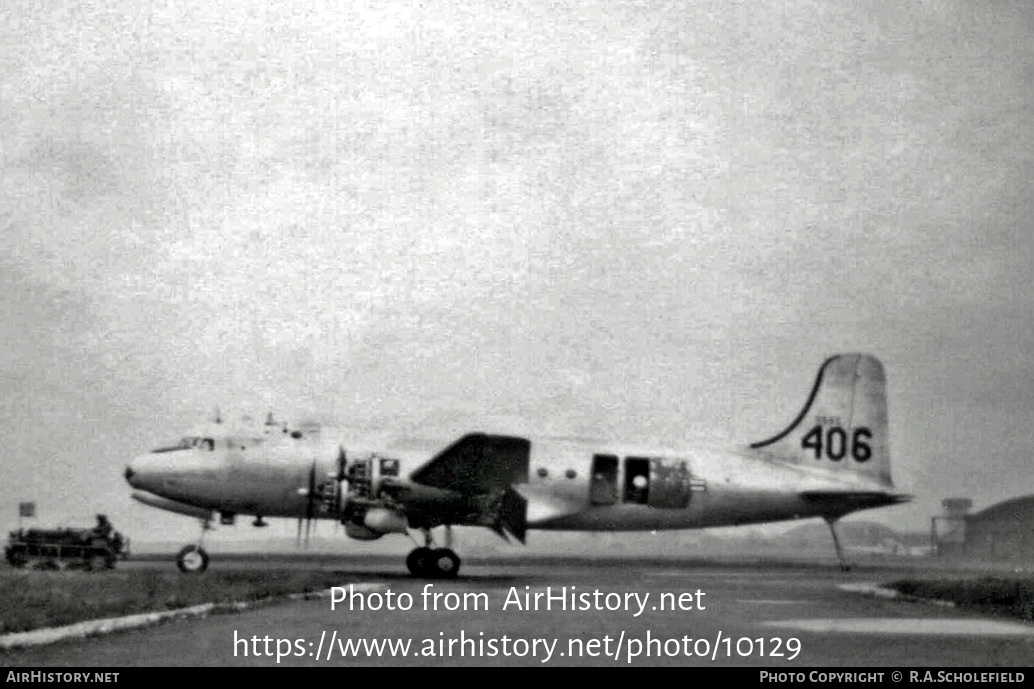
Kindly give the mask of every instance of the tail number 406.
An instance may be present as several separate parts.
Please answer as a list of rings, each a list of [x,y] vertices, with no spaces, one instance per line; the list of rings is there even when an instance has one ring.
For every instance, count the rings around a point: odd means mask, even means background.
[[[870,459],[873,451],[867,441],[871,439],[872,433],[868,427],[860,427],[852,429],[849,440],[848,431],[838,426],[830,426],[823,431],[823,426],[817,425],[804,435],[801,445],[804,449],[813,450],[816,460],[825,457],[833,461],[839,461],[849,454],[855,461],[864,462]]]

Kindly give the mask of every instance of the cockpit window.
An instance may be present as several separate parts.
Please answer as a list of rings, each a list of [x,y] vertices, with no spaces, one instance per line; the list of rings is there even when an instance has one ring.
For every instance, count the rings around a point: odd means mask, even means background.
[[[184,436],[176,445],[159,448],[151,451],[155,453],[161,453],[193,449],[206,449],[210,450],[214,448],[213,442],[211,438],[204,438],[197,436]]]
[[[214,439],[209,437],[187,436],[181,439],[177,449],[200,449],[210,451],[214,450]]]

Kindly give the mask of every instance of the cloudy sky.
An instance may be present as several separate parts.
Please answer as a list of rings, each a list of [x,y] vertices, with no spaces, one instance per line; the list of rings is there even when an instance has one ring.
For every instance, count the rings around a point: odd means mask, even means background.
[[[979,507],[1034,491],[1034,193],[1034,6],[1024,0],[890,2],[451,2],[263,3],[252,0],[117,3],[9,0],[0,11],[0,509],[14,525],[19,500],[36,500],[41,524],[82,523],[101,510],[138,539],[157,529],[191,535],[193,522],[134,504],[120,473],[131,456],[179,436],[211,411],[333,419],[345,425],[431,432],[501,419],[527,429],[669,443],[704,433],[746,442],[770,436],[796,415],[825,356],[863,350],[880,356],[888,372],[894,478],[917,502],[864,516],[923,531],[946,495],[970,495]]]

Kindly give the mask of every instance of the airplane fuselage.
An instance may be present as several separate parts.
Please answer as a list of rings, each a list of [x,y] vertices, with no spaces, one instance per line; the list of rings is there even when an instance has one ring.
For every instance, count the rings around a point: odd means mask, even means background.
[[[523,542],[528,529],[614,531],[682,529],[776,521],[818,516],[830,523],[853,511],[897,503],[909,498],[896,493],[891,479],[885,380],[882,364],[869,354],[848,354],[831,357],[822,364],[805,406],[785,430],[760,442],[730,448],[706,442],[685,448],[648,449],[607,442],[470,433],[434,449],[350,442],[327,428],[310,433],[276,426],[271,419],[261,429],[212,426],[183,438],[178,445],[136,458],[125,472],[136,499],[148,505],[210,521],[217,512],[222,522],[231,524],[237,514],[255,515],[257,527],[265,516],[341,520],[350,538],[369,541],[387,534],[421,530],[427,545],[412,552],[406,562],[413,574],[455,576],[460,560],[450,548],[433,548],[432,528],[445,526],[447,543],[452,525],[486,526],[505,538],[514,537]],[[183,561],[189,548],[181,552],[181,568],[205,567],[207,555],[188,567]]]
[[[802,485],[815,490],[863,490],[862,485],[814,467],[793,466],[748,456],[745,449],[702,446],[684,450],[647,450],[598,443],[545,439],[531,442],[526,481],[514,487],[528,502],[527,524],[529,529],[626,531],[699,528],[823,516],[829,509],[801,496]],[[339,502],[348,497],[350,480],[343,478],[355,465],[365,465],[369,476],[371,500],[381,498],[378,485],[388,480],[404,486],[405,477],[427,458],[410,450],[350,451],[341,443],[284,439],[249,445],[221,439],[222,447],[165,451],[140,457],[130,466],[131,482],[141,503],[151,496],[226,515],[243,514],[271,517],[339,519]],[[319,499],[310,498],[310,482]]]

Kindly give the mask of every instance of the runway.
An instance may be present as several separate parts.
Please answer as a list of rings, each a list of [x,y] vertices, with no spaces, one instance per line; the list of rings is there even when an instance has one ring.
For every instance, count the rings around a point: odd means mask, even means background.
[[[828,564],[718,560],[475,560],[466,562],[459,580],[425,582],[405,575],[401,562],[383,558],[291,557],[296,566],[328,568],[341,573],[341,587],[332,598],[277,603],[237,613],[173,622],[152,628],[0,654],[2,666],[66,667],[371,665],[376,666],[554,666],[746,666],[788,671],[816,667],[1029,667],[1034,659],[1034,625],[969,613],[945,606],[875,596],[865,592],[866,585],[884,583],[915,574],[904,568],[869,565],[845,573]],[[222,568],[263,566],[271,560],[225,557],[213,565]],[[128,567],[169,567],[169,562],[129,562]]]

